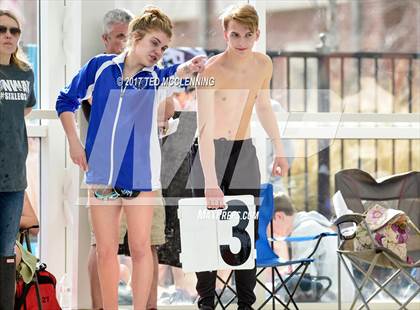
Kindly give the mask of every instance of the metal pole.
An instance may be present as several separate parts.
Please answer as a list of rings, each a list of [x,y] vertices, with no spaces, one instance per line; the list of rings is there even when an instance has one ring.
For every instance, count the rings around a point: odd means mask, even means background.
[[[331,217],[331,212],[329,204],[330,190],[330,164],[329,145],[330,141],[327,139],[320,139],[318,142],[318,204],[317,208],[319,212],[329,218]],[[329,76],[329,54],[330,50],[326,43],[327,37],[324,33],[320,33],[320,39],[321,41],[317,48],[318,53],[319,51],[318,64],[318,112],[329,112],[330,108],[329,89],[330,89]]]

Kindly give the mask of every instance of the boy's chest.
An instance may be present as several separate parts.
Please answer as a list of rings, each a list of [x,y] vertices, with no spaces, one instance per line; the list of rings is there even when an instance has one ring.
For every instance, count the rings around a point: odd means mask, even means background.
[[[233,89],[242,90],[255,91],[262,88],[263,80],[257,69],[252,70],[251,68],[240,70],[222,70],[216,78],[216,85],[217,89],[228,89],[235,90]]]

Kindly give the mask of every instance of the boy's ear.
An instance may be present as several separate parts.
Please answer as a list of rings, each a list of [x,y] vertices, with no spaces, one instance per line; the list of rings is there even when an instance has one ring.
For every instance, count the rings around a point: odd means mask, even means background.
[[[227,30],[224,30],[223,33],[225,42],[226,41],[228,40],[228,34]]]
[[[260,35],[260,31],[261,30],[257,29],[256,34],[256,40],[258,40]]]

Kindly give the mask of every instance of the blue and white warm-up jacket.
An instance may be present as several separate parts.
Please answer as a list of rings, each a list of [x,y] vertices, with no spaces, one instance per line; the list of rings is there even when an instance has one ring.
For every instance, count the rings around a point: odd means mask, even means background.
[[[125,53],[117,56],[113,55],[99,55],[93,58],[84,66],[65,89],[61,91],[57,99],[56,108],[59,115],[63,112],[68,111],[73,112],[79,107],[82,100],[92,97],[92,107],[85,147],[89,169],[86,173],[86,184],[102,184],[129,190],[148,191],[160,189],[160,178],[161,156],[157,123],[157,110],[158,102],[165,97],[158,90],[164,80],[175,75],[178,65],[174,65],[164,69],[153,67],[146,67],[135,75],[132,79],[123,82],[123,72]],[[162,91],[168,89],[161,86]]]

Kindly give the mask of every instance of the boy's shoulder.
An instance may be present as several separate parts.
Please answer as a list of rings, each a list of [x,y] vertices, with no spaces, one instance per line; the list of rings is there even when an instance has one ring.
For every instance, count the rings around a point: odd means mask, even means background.
[[[269,68],[271,65],[272,67],[272,62],[271,58],[267,55],[263,53],[259,52],[253,52],[255,60],[258,64],[264,67]]]
[[[199,75],[204,76],[214,76],[219,74],[221,68],[223,68],[222,63],[221,54],[219,54],[209,58],[206,63],[204,71]]]
[[[212,70],[216,69],[220,67],[223,61],[222,53],[217,55],[213,55],[215,56],[210,57],[206,63],[206,69]]]

